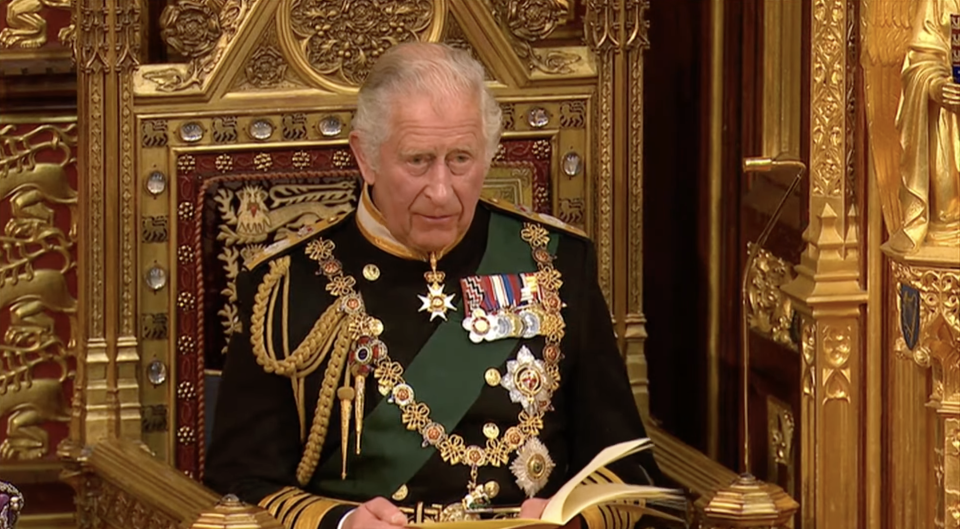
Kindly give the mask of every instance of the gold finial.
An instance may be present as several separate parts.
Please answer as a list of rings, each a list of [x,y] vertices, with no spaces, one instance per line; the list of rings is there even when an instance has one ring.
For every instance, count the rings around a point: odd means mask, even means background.
[[[258,507],[243,503],[234,495],[230,494],[223,497],[212,509],[202,512],[198,519],[191,525],[191,529],[283,529],[282,525],[266,511]]]
[[[779,528],[785,527],[800,505],[778,486],[758,480],[750,474],[741,474],[732,484],[716,491],[702,508],[704,519],[702,525],[703,529]]]

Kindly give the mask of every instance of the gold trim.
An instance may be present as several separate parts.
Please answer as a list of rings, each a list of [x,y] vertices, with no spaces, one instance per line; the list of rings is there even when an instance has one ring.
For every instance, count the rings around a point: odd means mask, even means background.
[[[75,513],[71,512],[65,513],[26,515],[20,516],[16,526],[19,529],[46,529],[69,528],[76,528],[78,524]]]
[[[6,113],[0,116],[0,124],[44,124],[77,123],[77,115],[47,114],[12,114]]]
[[[707,441],[707,454],[714,459],[718,458],[720,441],[720,343],[721,331],[720,314],[722,299],[721,287],[722,253],[721,248],[722,230],[723,126],[723,102],[724,14],[725,0],[711,0],[712,49],[710,71],[711,91],[709,165],[709,212],[710,224],[709,251],[709,288],[708,293],[707,400],[708,404]]]
[[[866,499],[865,517],[867,527],[880,527],[883,518],[882,505],[882,487],[884,470],[882,441],[883,421],[883,403],[884,385],[882,376],[884,352],[883,347],[883,310],[884,258],[881,248],[883,233],[883,221],[877,179],[869,176],[867,195],[867,260],[866,283],[867,296],[865,357],[873,360],[867,361],[864,370],[866,407],[865,412],[865,452],[864,456]],[[874,160],[868,159],[868,171],[873,169]]]

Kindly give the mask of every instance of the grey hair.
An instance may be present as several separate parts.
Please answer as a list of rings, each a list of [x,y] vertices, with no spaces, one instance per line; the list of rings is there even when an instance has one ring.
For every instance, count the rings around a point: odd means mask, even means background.
[[[444,44],[412,42],[395,46],[386,51],[374,65],[359,92],[356,113],[352,121],[352,129],[358,132],[360,147],[375,169],[378,167],[380,147],[392,131],[383,125],[391,120],[391,107],[397,96],[430,93],[438,100],[453,96],[475,96],[479,104],[486,142],[485,163],[489,165],[498,147],[501,131],[501,108],[485,84],[484,68],[467,52]]]

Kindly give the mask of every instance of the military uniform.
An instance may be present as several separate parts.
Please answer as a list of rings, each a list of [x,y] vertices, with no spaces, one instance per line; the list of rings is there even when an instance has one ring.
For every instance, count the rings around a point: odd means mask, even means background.
[[[593,244],[581,233],[550,218],[499,202],[480,201],[472,224],[459,242],[432,264],[392,239],[366,190],[356,212],[329,219],[265,250],[237,279],[242,331],[233,337],[224,370],[204,479],[210,488],[268,508],[286,527],[334,527],[354,505],[380,495],[390,498],[415,520],[439,518],[468,504],[518,506],[529,496],[548,497],[608,445],[646,436],[615,341],[610,314],[597,283],[597,265]],[[598,479],[643,484],[659,481],[659,472],[649,450],[616,463]],[[583,514],[588,526],[629,524],[628,516],[597,509]]]

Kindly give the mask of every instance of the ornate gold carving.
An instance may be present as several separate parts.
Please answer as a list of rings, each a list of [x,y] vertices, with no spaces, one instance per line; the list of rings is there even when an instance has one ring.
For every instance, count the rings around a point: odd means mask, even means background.
[[[791,300],[781,292],[780,287],[793,279],[792,264],[776,257],[766,250],[760,249],[750,274],[751,278],[747,292],[749,304],[748,322],[752,330],[769,337],[779,343],[796,350],[797,346],[791,336],[794,313]]]
[[[767,402],[768,416],[768,436],[770,444],[771,461],[775,464],[792,467],[793,449],[795,422],[793,415],[788,406],[768,396]]]
[[[812,180],[812,191],[814,195],[840,197],[846,165],[845,143],[846,99],[846,48],[845,44],[846,24],[846,0],[815,0],[813,7],[814,24],[812,37],[813,47],[811,72],[812,82],[811,105],[812,112],[811,135],[812,148],[810,173]]]
[[[863,35],[861,61],[864,71],[865,104],[870,141],[869,148],[885,223],[891,234],[899,230],[902,224],[899,199],[901,146],[899,132],[896,127],[896,117],[901,91],[901,74],[907,43],[910,37],[913,2],[897,0],[862,0],[861,30]]]
[[[142,147],[147,148],[163,147],[167,146],[169,138],[167,133],[168,129],[167,120],[147,120],[142,123],[141,128],[141,143]]]
[[[226,278],[226,286],[221,292],[224,302],[218,313],[226,341],[222,352],[226,353],[231,336],[239,330],[236,283],[242,260],[247,260],[256,255],[266,245],[294,234],[301,227],[311,225],[323,219],[352,209],[351,199],[356,185],[352,180],[330,184],[279,185],[271,186],[269,191],[255,185],[246,186],[239,189],[224,186],[219,189],[214,197],[220,217],[218,237],[225,244],[217,259],[223,263],[223,272]]]
[[[515,130],[515,105],[511,104],[502,104],[501,105],[502,126],[504,131],[511,131]]]
[[[255,0],[227,0],[213,4],[199,0],[180,0],[176,3],[167,5],[161,16],[162,36],[167,43],[190,61],[186,64],[151,70],[143,74],[144,78],[156,84],[158,90],[162,92],[180,91],[196,86],[202,86],[251,10]],[[213,9],[216,5],[221,6],[218,12]]]
[[[852,327],[848,325],[839,326],[827,324],[823,326],[822,345],[826,366],[823,371],[823,383],[825,394],[824,401],[835,400],[841,400],[850,401],[850,390],[851,378],[849,363],[852,349],[851,340]]]
[[[144,340],[166,340],[169,333],[168,318],[166,313],[149,313],[141,315],[141,338]]]
[[[805,399],[814,399],[816,394],[816,382],[817,378],[815,365],[816,351],[816,325],[809,321],[802,322],[801,341],[801,353],[802,361],[801,388]]]
[[[295,113],[293,114],[284,114],[282,117],[282,136],[285,141],[297,141],[306,139],[307,135],[307,118],[305,113]]]
[[[956,345],[960,340],[960,270],[921,267],[892,262],[893,274],[898,283],[907,284],[920,292],[919,343],[913,351],[908,348],[902,334],[898,336],[895,346],[898,352],[914,360],[923,367],[929,367],[933,361],[938,366],[935,370],[933,401],[960,401],[960,351]],[[897,312],[899,316],[902,305],[897,302]],[[898,287],[896,296],[899,302],[901,294]]]
[[[607,49],[600,52],[598,57],[599,89],[599,114],[598,183],[597,225],[598,241],[597,247],[599,284],[608,304],[612,306],[613,298],[613,263],[612,235],[613,227],[613,194],[614,164],[612,143],[613,137],[613,82],[614,54],[613,50]]]
[[[119,333],[124,336],[133,337],[136,333],[135,298],[135,230],[134,209],[135,173],[133,157],[134,153],[134,127],[132,77],[134,68],[139,65],[140,37],[140,9],[138,0],[118,5],[115,13],[116,47],[117,53],[115,69],[120,74],[120,174],[121,178],[120,201],[121,298]]]
[[[560,220],[566,223],[582,229],[584,226],[584,213],[585,207],[583,198],[562,198],[559,202],[559,210],[557,216]]]
[[[16,125],[0,126],[0,200],[7,201],[11,214],[4,226],[0,241],[4,249],[0,262],[0,309],[8,311],[9,323],[0,342],[0,417],[8,416],[6,423],[7,436],[0,445],[0,459],[38,459],[48,454],[48,434],[42,425],[47,422],[64,422],[70,419],[61,383],[74,376],[67,359],[74,354],[77,303],[68,284],[66,274],[72,273],[76,265],[73,255],[76,233],[72,226],[66,234],[55,222],[55,205],[68,206],[71,226],[76,217],[77,192],[71,187],[66,167],[76,162],[71,153],[76,144],[76,124],[65,125],[40,125],[22,134],[16,134]],[[58,378],[35,378],[35,369],[46,364],[56,364],[60,373]],[[65,314],[70,323],[65,340],[58,331],[54,314]],[[59,268],[44,268],[43,262],[59,263]],[[47,162],[37,162],[38,155],[46,155]]]
[[[45,17],[40,14],[43,8],[71,9],[71,0],[10,0],[6,6],[6,17],[7,27],[0,31],[0,48],[15,48],[32,49],[42,47],[47,41],[47,25]],[[59,34],[59,40],[64,43],[69,40],[70,32],[68,28],[62,28]]]
[[[144,216],[141,222],[142,231],[141,238],[144,243],[161,243],[166,242],[169,238],[169,218],[165,214],[160,216]]]
[[[278,48],[272,45],[268,45],[258,49],[254,54],[245,69],[246,79],[249,83],[258,88],[268,88],[278,85],[282,80],[286,71],[287,66],[282,54]]]
[[[531,45],[549,37],[567,16],[570,6],[568,0],[492,0],[493,15],[512,37],[511,42],[517,55],[526,62],[530,70],[536,69],[548,74],[568,74],[574,72],[571,66],[582,59],[577,55],[554,50],[537,50]]]
[[[957,63],[956,52],[957,38],[954,28],[952,38],[950,16],[960,13],[960,0],[926,0],[919,3],[900,78],[902,89],[896,120],[902,152],[898,165],[899,185],[885,189],[890,201],[895,197],[899,200],[900,218],[895,221],[901,229],[891,232],[889,246],[899,253],[912,253],[921,246],[943,246],[960,249],[960,142],[957,137],[960,121],[958,85],[951,75],[950,65]]]
[[[236,116],[222,116],[214,118],[212,126],[212,133],[215,143],[221,144],[224,143],[232,143],[236,142],[238,138],[237,129],[237,120]],[[222,154],[218,159],[218,163],[221,157],[225,157],[230,158],[229,154]],[[218,167],[219,170],[219,162]]]
[[[324,88],[340,92],[354,92],[363,81],[376,59],[391,46],[403,42],[418,40],[436,42],[442,32],[447,9],[445,0],[358,0],[348,3],[333,3],[322,0],[282,0],[280,8],[279,38],[286,55],[301,75]]]

